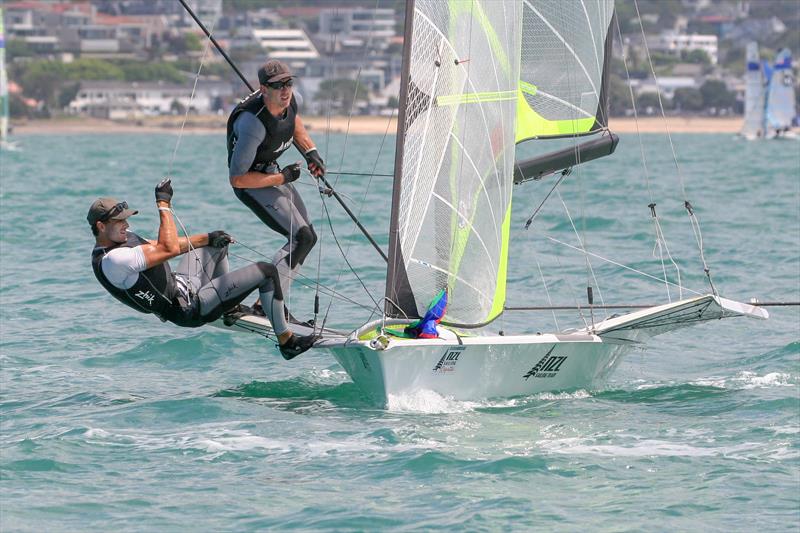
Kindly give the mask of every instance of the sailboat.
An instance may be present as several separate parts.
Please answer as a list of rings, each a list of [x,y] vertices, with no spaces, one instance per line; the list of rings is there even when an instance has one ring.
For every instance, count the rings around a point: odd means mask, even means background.
[[[749,141],[764,137],[765,132],[765,108],[766,86],[765,72],[759,56],[758,45],[755,41],[747,44],[746,53],[747,69],[745,75],[745,117],[740,135]]]
[[[0,149],[7,150],[14,150],[17,148],[16,144],[9,140],[9,103],[8,84],[6,68],[5,40],[3,16],[3,8],[0,6]]]
[[[514,184],[568,172],[569,168],[613,153],[618,140],[607,128],[607,99],[614,0],[575,1],[509,0],[446,2],[438,0],[410,0],[407,5],[385,296],[382,316],[346,334],[324,331],[314,348],[329,351],[361,389],[378,404],[387,405],[393,397],[427,390],[459,400],[509,397],[558,390],[595,389],[618,366],[624,354],[653,336],[707,321],[736,316],[767,319],[765,309],[723,298],[712,288],[710,293],[643,309],[590,324],[578,330],[531,334],[502,332],[493,323],[505,310],[510,240],[511,208]],[[446,294],[446,310],[434,338],[406,338],[403,329],[418,320],[441,294]],[[516,156],[517,142],[533,142],[548,146],[553,139],[572,140],[573,145],[519,162]],[[262,318],[245,316],[229,327],[265,333],[269,324]],[[593,306],[589,288],[587,308]]]
[[[795,106],[795,98],[794,77],[792,71],[792,61],[790,49],[785,48],[777,54],[774,65],[772,66],[766,96],[765,125],[765,134],[767,138],[785,137],[790,135],[792,126],[797,114]]]

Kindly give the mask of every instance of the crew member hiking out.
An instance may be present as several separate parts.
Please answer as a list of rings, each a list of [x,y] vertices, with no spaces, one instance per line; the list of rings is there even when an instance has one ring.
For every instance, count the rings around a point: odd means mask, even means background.
[[[155,193],[160,219],[158,241],[147,240],[129,230],[127,218],[139,212],[129,208],[127,203],[111,198],[97,198],[90,207],[87,218],[96,240],[92,255],[92,268],[100,284],[120,302],[142,313],[154,314],[162,320],[186,327],[196,327],[219,319],[223,314],[238,310],[240,302],[257,288],[264,308],[278,339],[280,351],[285,359],[293,358],[310,348],[315,340],[314,335],[304,336],[294,335],[285,321],[282,291],[275,265],[260,261],[238,270],[228,271],[228,246],[232,241],[231,236],[221,230],[179,238],[170,207],[173,192],[170,180],[166,178],[156,186]],[[175,273],[171,271],[168,260],[183,254]]]
[[[277,269],[285,300],[288,301],[292,282],[317,239],[302,199],[292,183],[300,177],[299,162],[281,168],[276,161],[294,142],[305,158],[310,173],[317,178],[325,175],[325,167],[321,157],[305,128],[298,112],[298,105],[292,89],[294,77],[286,64],[277,60],[269,60],[257,71],[261,88],[240,102],[233,110],[227,122],[227,139],[229,178],[235,194],[268,227],[286,237],[288,242],[273,256],[273,263]]]

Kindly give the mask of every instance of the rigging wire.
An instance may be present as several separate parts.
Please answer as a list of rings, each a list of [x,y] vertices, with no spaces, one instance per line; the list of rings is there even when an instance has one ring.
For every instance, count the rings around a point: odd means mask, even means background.
[[[650,202],[651,216],[653,222],[656,235],[656,241],[653,251],[653,256],[657,247],[658,250],[663,272],[668,301],[672,302],[671,295],[667,281],[668,277],[664,257],[664,252],[666,252],[667,257],[674,267],[677,275],[679,291],[679,299],[682,299],[682,286],[680,269],[670,252],[665,236],[655,209],[656,203],[654,199],[645,152],[643,138],[639,126],[637,109],[629,72],[622,34],[618,18],[614,15],[614,19],[619,40],[623,63],[625,70],[627,81],[636,127],[645,182]]]
[[[376,308],[379,308],[379,305],[370,292],[361,278],[356,272],[342,249],[338,239],[333,228],[332,221],[330,217],[330,214],[327,208],[327,204],[323,201],[323,205],[328,222],[331,234],[343,258],[367,294],[373,302]],[[323,321],[322,328],[324,328],[327,317],[327,313]]]
[[[366,310],[372,310],[373,307],[362,303],[344,295],[321,283],[320,287],[323,294],[335,298]],[[299,272],[291,279],[296,283],[308,288],[314,288],[316,280]],[[264,258],[269,259],[266,255],[236,239],[235,243]],[[255,261],[246,257],[229,252],[231,256],[238,258],[251,263],[255,263]]]
[[[206,41],[193,84],[188,103],[168,166],[167,177],[171,176],[177,154],[184,132],[190,109],[195,97],[197,87],[203,67],[213,40],[212,32],[217,20],[213,19],[211,26],[211,31],[208,32]],[[204,275],[204,279],[210,280],[212,276],[206,272],[206,266],[199,256],[195,247],[192,245],[190,236],[187,229],[177,214],[171,203],[169,211],[179,225],[184,235],[187,245],[187,254],[191,254],[194,258],[196,264],[195,267],[199,266],[199,271]],[[217,287],[213,283],[211,285],[221,303],[224,300]]]
[[[594,283],[597,288],[598,295],[603,305],[605,304],[599,284],[593,268],[590,261],[588,259],[589,253],[587,248],[581,238],[581,236],[577,230],[568,208],[559,191],[556,192],[561,201],[570,223],[577,239],[580,245],[580,249],[583,253],[586,260],[586,265],[588,269],[587,275],[592,279],[586,281],[594,281]]]
[[[710,269],[705,258],[702,234],[700,229],[700,225],[691,203],[689,202],[683,177],[667,122],[657,78],[649,50],[638,5],[638,0],[634,0],[635,7],[649,66],[655,82],[657,91],[656,91],[661,113],[676,169],[677,175],[681,188],[684,201],[684,206],[689,216],[695,240],[698,246],[703,269],[713,294],[718,295],[710,274]]]
[[[347,172],[330,172],[338,177],[334,180],[334,185],[338,184],[339,178],[343,175],[352,175],[369,176],[358,210],[353,226],[348,237],[349,242],[346,251],[342,251],[341,247],[333,231],[332,224],[322,191],[320,191],[321,206],[320,217],[325,213],[333,236],[340,251],[355,277],[358,278],[372,300],[376,302],[355,271],[351,266],[346,256],[352,245],[350,238],[355,232],[358,225],[356,221],[362,213],[382,151],[394,115],[394,111],[387,121],[386,127],[371,174]],[[356,81],[355,90],[345,133],[345,144],[343,148],[339,167],[343,166],[349,135],[350,123],[358,92],[358,86],[362,68],[360,64]],[[373,10],[373,23],[370,27],[364,47],[365,55],[369,52],[372,43],[375,15],[380,4],[380,0],[376,0],[375,8]],[[326,148],[330,137],[330,121],[332,106],[332,95],[329,95],[328,118],[328,130],[326,134]],[[334,300],[330,299],[323,320],[323,327],[326,322]],[[340,270],[334,285],[334,290],[338,285],[345,270]],[[331,60],[333,65],[335,60],[333,54]],[[334,48],[336,42],[334,34],[333,39]],[[321,251],[317,261],[321,261]]]
[[[664,280],[660,278],[612,260],[569,244],[552,237],[544,235],[545,238],[553,242],[563,245],[580,252],[591,255],[596,258],[622,268],[652,279],[657,280],[660,284]],[[699,295],[705,294],[704,293],[690,289],[683,286],[683,290]],[[667,282],[671,285],[676,286],[675,282]]]
[[[542,269],[538,259],[536,259],[536,263],[543,285],[546,295],[549,306],[553,307],[552,301],[546,281],[544,277]],[[554,309],[552,313],[556,329],[556,331],[560,331],[560,326],[559,328],[558,321]]]
[[[376,169],[385,143],[394,113],[394,111],[387,124],[373,166],[373,174]],[[359,207],[358,214],[359,218],[366,202],[366,198],[372,182],[371,176],[366,186]],[[344,253],[345,257],[349,253],[352,243],[351,237],[355,234],[356,227],[352,227],[350,233],[347,238],[348,242],[348,246]],[[334,289],[337,287],[345,270],[340,270],[334,285]],[[332,301],[330,301],[323,320],[323,324],[327,320],[327,316],[331,309]]]

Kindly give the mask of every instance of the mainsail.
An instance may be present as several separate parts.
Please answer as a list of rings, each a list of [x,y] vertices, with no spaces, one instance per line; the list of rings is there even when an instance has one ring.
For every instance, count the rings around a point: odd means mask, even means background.
[[[469,327],[481,326],[499,316],[504,306],[512,191],[521,40],[521,3],[517,0],[417,0],[407,3],[404,68],[402,80],[386,293],[386,314],[391,317],[418,317],[441,290],[448,290],[448,306],[444,322]]]
[[[765,132],[764,125],[765,103],[765,77],[759,56],[757,43],[752,42],[747,45],[746,57],[747,61],[747,70],[745,76],[745,115],[741,135],[751,139],[763,136]]]
[[[791,63],[791,52],[787,49],[783,49],[777,55],[770,79],[767,95],[766,120],[768,131],[772,133],[779,132],[791,128],[796,113],[795,108],[795,99],[794,80]]]

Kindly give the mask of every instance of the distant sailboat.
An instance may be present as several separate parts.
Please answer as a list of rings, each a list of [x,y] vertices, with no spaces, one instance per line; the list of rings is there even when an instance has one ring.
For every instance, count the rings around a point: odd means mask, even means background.
[[[745,75],[745,114],[744,121],[740,135],[750,141],[764,136],[765,128],[765,98],[766,82],[765,73],[759,57],[758,46],[757,42],[752,42],[747,45],[746,57],[747,61],[747,69]]]
[[[5,59],[5,43],[3,15],[3,8],[0,6],[0,114],[0,148],[7,150],[11,150],[16,149],[16,144],[8,139],[9,131],[9,105],[8,84]]]
[[[792,62],[790,49],[783,48],[778,54],[771,70],[766,96],[765,127],[765,134],[767,138],[773,138],[786,136],[791,133],[793,122],[796,116],[794,79],[791,62]]]

